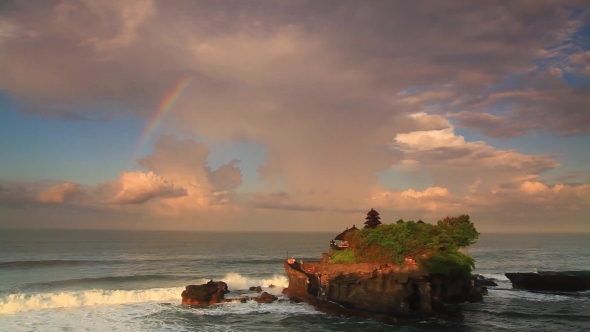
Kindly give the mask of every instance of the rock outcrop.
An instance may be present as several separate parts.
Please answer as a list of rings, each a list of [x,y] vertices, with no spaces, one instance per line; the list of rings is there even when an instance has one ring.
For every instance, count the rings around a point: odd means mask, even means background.
[[[334,264],[326,263],[320,262],[295,263],[291,264],[285,262],[285,270],[289,278],[289,286],[285,292],[292,300],[309,302],[319,310],[334,313],[349,314],[357,316],[382,318],[387,317],[404,317],[417,314],[427,316],[442,309],[445,303],[471,301],[482,301],[482,286],[475,285],[470,278],[451,278],[440,276],[429,276],[425,269],[414,266],[402,268],[394,266],[364,263],[360,264]]]
[[[187,305],[194,305],[203,306],[215,304],[223,302],[225,294],[229,292],[228,288],[226,283],[222,281],[216,282],[212,280],[207,283],[202,285],[192,285],[186,286],[186,289],[181,293],[182,299],[182,304]]]
[[[222,281],[215,282],[212,280],[207,283],[200,285],[192,285],[186,286],[186,289],[181,293],[182,300],[182,304],[185,305],[206,306],[220,303],[236,301],[245,302],[252,300],[261,303],[271,303],[277,300],[279,298],[266,292],[262,292],[258,297],[243,297],[226,299],[224,298],[225,294],[230,293],[226,283]],[[254,291],[262,290],[260,286],[256,287],[252,287]]]
[[[271,303],[277,300],[278,298],[275,296],[266,292],[263,292],[259,297],[255,297],[251,299],[259,303]]]
[[[487,278],[483,276],[478,274],[471,275],[474,282],[475,285],[486,286],[498,286],[498,284],[493,280],[497,280],[493,278]]]
[[[512,287],[515,289],[543,291],[568,292],[572,292],[590,290],[590,274],[576,271],[566,272],[561,273],[557,272],[537,273],[505,273],[505,275],[512,283]]]
[[[260,286],[253,286],[248,289],[251,291],[252,291],[260,293],[262,292],[262,287]]]

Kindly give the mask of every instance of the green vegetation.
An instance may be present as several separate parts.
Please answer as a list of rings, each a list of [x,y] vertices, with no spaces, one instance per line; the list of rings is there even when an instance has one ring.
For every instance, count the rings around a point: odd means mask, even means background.
[[[335,251],[328,262],[332,263],[391,262],[402,266],[413,259],[418,266],[426,266],[432,274],[455,275],[462,275],[469,274],[474,266],[475,260],[470,256],[459,251],[460,247],[465,247],[476,242],[479,235],[468,215],[462,215],[458,217],[449,217],[438,221],[437,225],[418,223],[411,221],[399,221],[394,224],[383,224],[373,229],[364,229],[346,234],[350,246],[347,250]]]
[[[343,250],[338,250],[333,253],[329,260],[330,263],[356,263],[357,259],[354,252],[350,249],[345,249]]]

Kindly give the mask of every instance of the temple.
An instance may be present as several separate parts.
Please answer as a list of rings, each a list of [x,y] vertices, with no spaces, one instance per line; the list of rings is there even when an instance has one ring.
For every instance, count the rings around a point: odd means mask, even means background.
[[[348,248],[349,246],[348,242],[346,238],[347,234],[352,232],[360,230],[353,224],[352,228],[348,228],[339,234],[330,241],[330,246],[332,249],[339,250]],[[367,214],[364,228],[375,228],[381,224],[379,213],[372,208]]]
[[[330,243],[331,248],[337,250],[344,249],[349,247],[348,241],[346,239],[346,235],[351,232],[358,231],[358,227],[357,229],[355,225],[353,225],[352,228],[347,228],[341,233],[336,236]],[[336,243],[335,240],[341,242]]]
[[[365,228],[375,228],[380,225],[382,224],[380,220],[380,217],[378,212],[372,208],[371,209],[367,214],[366,220],[364,224],[365,224]]]

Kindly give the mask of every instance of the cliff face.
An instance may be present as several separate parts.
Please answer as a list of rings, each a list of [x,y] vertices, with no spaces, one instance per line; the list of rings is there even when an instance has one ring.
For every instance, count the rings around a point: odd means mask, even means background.
[[[328,305],[333,308],[335,303],[348,313],[362,313],[370,315],[382,315],[390,317],[401,317],[413,314],[431,315],[445,303],[475,300],[481,300],[481,294],[472,287],[469,279],[455,279],[429,276],[425,270],[414,266],[405,268],[374,264],[332,264],[316,262],[289,264],[285,262],[285,269],[289,277],[289,286],[285,294],[294,299],[311,303],[321,310]]]

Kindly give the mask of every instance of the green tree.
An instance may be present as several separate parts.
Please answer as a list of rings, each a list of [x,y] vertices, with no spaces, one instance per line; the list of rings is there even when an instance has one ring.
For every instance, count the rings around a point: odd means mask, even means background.
[[[470,220],[470,216],[465,214],[458,217],[447,217],[437,222],[438,227],[448,234],[455,244],[459,247],[466,247],[478,241],[479,234]]]

